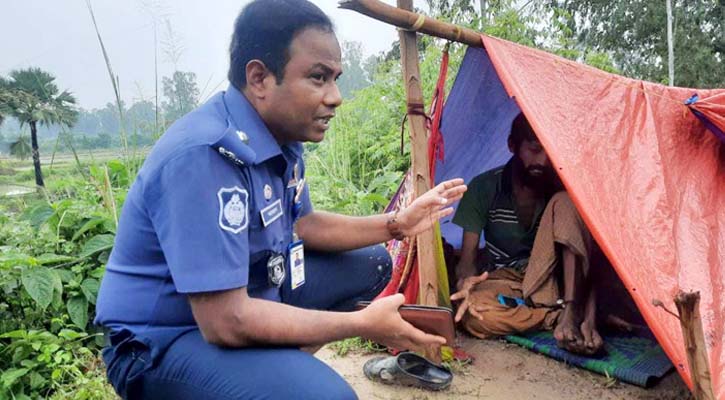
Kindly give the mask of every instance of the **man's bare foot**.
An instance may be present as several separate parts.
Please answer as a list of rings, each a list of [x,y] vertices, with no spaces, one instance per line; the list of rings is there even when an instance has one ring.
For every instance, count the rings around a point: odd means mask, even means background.
[[[581,327],[581,333],[583,337],[584,341],[583,342],[582,353],[587,355],[591,355],[595,354],[600,351],[604,343],[602,338],[598,332],[596,328],[596,324],[594,320],[588,318],[582,322]]]
[[[579,327],[579,319],[573,304],[563,310],[553,333],[559,347],[574,353],[581,353],[584,347],[584,337],[583,337]]]
[[[596,297],[595,290],[591,289],[587,295],[583,320],[580,327],[581,332],[584,339],[580,351],[581,354],[592,355],[600,351],[603,345],[603,340],[597,330],[596,322],[597,316]]]

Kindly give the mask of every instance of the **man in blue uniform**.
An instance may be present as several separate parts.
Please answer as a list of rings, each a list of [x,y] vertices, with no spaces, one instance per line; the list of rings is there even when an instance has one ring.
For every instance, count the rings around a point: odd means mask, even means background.
[[[327,16],[307,0],[257,0],[246,6],[236,21],[230,52],[229,88],[175,123],[156,144],[127,195],[113,249],[98,297],[96,323],[104,327],[108,344],[103,353],[111,382],[122,398],[147,399],[340,399],[355,398],[354,392],[343,379],[323,363],[299,349],[357,335],[399,348],[412,348],[443,343],[445,339],[424,333],[401,319],[397,310],[404,300],[400,294],[379,301],[362,311],[348,312],[357,301],[373,298],[385,285],[390,275],[390,261],[383,247],[371,245],[429,229],[436,220],[451,213],[450,204],[459,199],[466,188],[461,180],[444,182],[395,215],[350,217],[312,210],[305,181],[301,142],[322,140],[341,97],[334,80],[341,74],[340,49]]]

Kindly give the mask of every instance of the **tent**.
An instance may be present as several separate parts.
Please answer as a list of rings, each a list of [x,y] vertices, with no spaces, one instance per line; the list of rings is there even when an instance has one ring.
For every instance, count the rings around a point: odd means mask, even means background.
[[[684,103],[696,92],[701,100],[697,102],[713,123],[723,122],[725,103],[725,90],[699,90],[669,87],[617,76],[540,51],[490,37],[483,36],[484,49],[469,48],[443,112],[441,129],[446,151],[443,161],[438,161],[436,182],[460,175],[468,181],[477,174],[502,163],[508,158],[506,139],[511,122],[520,109],[529,120],[583,218],[630,293],[656,337],[687,383],[691,385],[684,345],[679,321],[652,302],[658,300],[673,309],[672,300],[678,291],[699,291],[702,299],[700,306],[714,392],[717,398],[725,399],[725,357],[722,341],[725,337],[725,157],[725,145]],[[460,243],[461,231],[443,220],[440,230],[449,242]]]
[[[624,78],[544,52],[483,35],[483,48],[469,48],[442,113],[440,130],[445,151],[442,160],[435,160],[435,183],[454,177],[462,177],[467,181],[481,172],[504,163],[509,157],[506,142],[511,122],[520,111],[526,115],[589,229],[628,290],[656,337],[688,386],[693,387],[679,320],[655,304],[660,303],[670,310],[674,309],[673,299],[679,291],[699,291],[701,295],[700,309],[713,391],[716,398],[725,399],[725,268],[725,136],[721,137],[725,115],[725,89],[710,90],[679,88]],[[460,247],[461,231],[447,220],[442,221],[438,232],[450,243]],[[406,283],[417,282],[414,271]],[[404,283],[398,281],[391,284],[400,288]]]

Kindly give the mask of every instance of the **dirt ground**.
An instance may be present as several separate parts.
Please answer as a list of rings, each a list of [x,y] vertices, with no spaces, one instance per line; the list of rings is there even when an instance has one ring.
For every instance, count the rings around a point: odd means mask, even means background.
[[[369,381],[362,372],[362,366],[366,360],[380,354],[350,354],[339,356],[328,345],[315,354],[342,375],[352,386],[362,400],[373,399],[399,400],[478,399],[522,400],[526,399],[555,400],[561,399],[574,400],[594,399],[599,400],[630,399],[645,400],[671,400],[692,399],[688,390],[674,369],[652,388],[646,389],[624,383],[574,367],[502,341],[484,341],[468,337],[460,337],[461,344],[464,350],[476,357],[472,365],[456,368],[451,387],[444,392],[430,392],[419,389],[385,385]]]

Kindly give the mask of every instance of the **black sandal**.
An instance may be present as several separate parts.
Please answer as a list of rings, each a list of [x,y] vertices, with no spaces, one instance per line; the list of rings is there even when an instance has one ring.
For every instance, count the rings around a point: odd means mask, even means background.
[[[452,381],[453,377],[452,373],[446,368],[435,364],[423,357],[411,352],[401,352],[396,356],[380,357],[376,357],[369,360],[364,364],[363,369],[366,377],[371,380],[388,384],[394,384],[417,387],[434,391],[443,390],[449,387]]]

